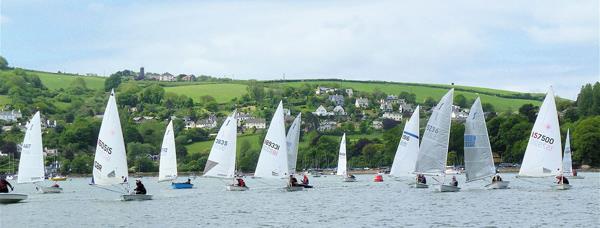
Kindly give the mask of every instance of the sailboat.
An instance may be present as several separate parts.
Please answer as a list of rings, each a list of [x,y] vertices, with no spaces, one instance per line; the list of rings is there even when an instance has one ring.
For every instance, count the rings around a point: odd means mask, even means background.
[[[235,176],[236,154],[237,126],[236,113],[235,110],[223,123],[214,141],[204,170],[204,176],[228,179],[233,179]],[[249,189],[242,180],[241,183],[238,179],[238,184],[231,184],[226,186],[227,191],[245,191]]]
[[[492,152],[487,129],[484,114],[479,96],[473,104],[465,123],[464,144],[464,154],[466,177],[466,182],[471,182],[493,176],[497,173],[494,165]],[[487,185],[488,188],[495,189],[504,189],[508,187],[509,181],[495,181]]]
[[[419,111],[420,107],[418,105],[414,111],[410,118],[407,122],[404,128],[399,144],[397,148],[391,168],[390,172],[390,176],[397,177],[414,177],[413,173],[415,169],[416,160],[419,152]],[[416,182],[417,187],[426,187],[428,186]]]
[[[173,124],[172,119],[168,124],[165,131],[163,138],[160,154],[159,173],[158,180],[159,182],[172,181],[176,180],[178,176],[177,168],[176,151]],[[176,183],[172,182],[171,187],[174,189],[189,189],[193,187],[193,184],[185,182],[180,183]]]
[[[521,178],[526,177],[545,177],[556,176],[562,173],[561,168],[562,168],[561,145],[559,124],[554,95],[552,88],[550,88],[540,108],[530,136],[519,173],[517,177]],[[553,187],[559,189],[567,189],[571,186],[567,184],[559,184]]]
[[[355,182],[356,178],[352,175],[348,175],[347,164],[346,141],[346,134],[344,133],[341,140],[339,150],[338,162],[336,175],[341,176],[343,177],[343,181],[346,182]]]
[[[278,179],[287,178],[289,171],[288,162],[287,160],[288,156],[283,109],[283,105],[281,100],[274,114],[265,138],[263,144],[255,171],[254,176],[262,178],[274,178]],[[288,186],[283,189],[287,191],[299,191],[303,190],[303,186],[293,186],[288,182]]]
[[[123,193],[120,198],[124,201],[139,200],[148,200],[152,199],[152,195],[140,194],[136,194],[130,192],[128,180],[128,170],[125,146],[115,97],[114,90],[112,90],[104,114],[98,137],[93,167],[93,177],[91,185],[113,191],[117,191]],[[115,188],[119,190],[108,189],[109,187]]]
[[[570,145],[570,130],[568,129],[566,137],[565,144],[563,159],[563,176],[567,177],[570,179],[584,179],[584,177],[576,174],[572,167],[572,153]]]
[[[453,99],[453,95],[454,89],[452,89],[443,96],[438,104],[434,107],[426,127],[421,144],[415,167],[415,173],[420,174],[434,176],[442,176],[445,180],[445,174],[449,143],[449,137],[451,121],[451,110]],[[442,192],[455,192],[461,190],[457,186],[451,185],[445,185],[443,180],[435,190]]]
[[[31,183],[35,184],[38,191],[42,193],[58,193],[62,192],[62,189],[56,185],[48,187],[38,185],[39,182],[43,182],[45,176],[42,140],[40,117],[40,113],[38,110],[28,124],[24,139],[22,144],[22,148],[18,172],[18,184],[27,183]]]

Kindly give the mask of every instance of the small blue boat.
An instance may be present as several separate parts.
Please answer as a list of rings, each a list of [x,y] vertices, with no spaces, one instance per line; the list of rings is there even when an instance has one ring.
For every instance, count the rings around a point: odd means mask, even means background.
[[[187,183],[172,183],[172,189],[189,189],[193,188],[193,184]]]

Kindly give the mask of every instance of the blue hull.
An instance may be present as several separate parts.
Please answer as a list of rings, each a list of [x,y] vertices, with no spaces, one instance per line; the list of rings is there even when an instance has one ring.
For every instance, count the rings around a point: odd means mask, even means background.
[[[172,183],[172,189],[189,189],[193,188],[193,184],[183,183]]]

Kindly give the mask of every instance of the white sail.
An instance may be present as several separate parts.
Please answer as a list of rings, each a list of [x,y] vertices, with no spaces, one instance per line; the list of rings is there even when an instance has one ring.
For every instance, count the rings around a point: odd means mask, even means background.
[[[204,171],[204,176],[227,178],[233,178],[235,174],[236,150],[237,122],[235,118],[236,112],[234,111],[223,123],[216,137],[210,152],[209,157],[206,163]]]
[[[492,152],[487,129],[484,114],[479,96],[472,106],[468,117],[465,122],[464,145],[464,155],[466,176],[467,182],[474,181],[495,175],[495,165],[494,167]]]
[[[263,144],[259,158],[254,175],[255,177],[272,178],[282,178],[288,175],[287,149],[283,108],[282,102],[280,102],[273,117],[265,138]]]
[[[573,175],[572,166],[572,153],[570,145],[570,132],[568,129],[566,137],[565,144],[563,159],[563,175],[566,176],[571,176]]]
[[[345,133],[344,133],[340,143],[339,152],[338,162],[337,171],[336,175],[346,176],[347,174],[347,165],[346,146],[346,138]]]
[[[290,174],[294,174],[296,170],[297,157],[298,151],[300,134],[301,122],[301,114],[300,112],[293,122],[288,131],[287,137],[286,138],[288,153],[288,169]]]
[[[448,151],[451,119],[451,111],[453,99],[453,93],[454,89],[452,89],[444,95],[440,101],[434,108],[425,129],[415,167],[415,173],[434,175],[444,175]]]
[[[175,134],[173,128],[173,124],[172,119],[168,125],[165,132],[162,143],[160,155],[159,174],[158,181],[171,181],[176,179],[178,174],[177,169],[176,151],[175,142]]]
[[[398,177],[403,176],[414,176],[413,171],[414,173],[418,152],[419,154],[419,115],[419,106],[417,106],[408,122],[406,124],[394,158],[394,160],[390,171],[390,175]]]
[[[40,113],[38,110],[27,125],[27,128],[24,139],[22,143],[22,147],[18,170],[18,183],[33,183],[43,181],[45,172],[44,170],[42,144],[42,140],[40,118]]]
[[[116,102],[114,92],[112,90],[105,110],[98,138],[93,167],[93,180],[96,185],[113,185],[127,182],[128,178],[128,171],[125,146]]]
[[[524,156],[522,164],[519,172],[519,176],[536,177],[541,177],[557,175],[562,165],[561,150],[561,142],[559,124],[554,95],[551,87],[541,106],[536,120],[534,124]]]

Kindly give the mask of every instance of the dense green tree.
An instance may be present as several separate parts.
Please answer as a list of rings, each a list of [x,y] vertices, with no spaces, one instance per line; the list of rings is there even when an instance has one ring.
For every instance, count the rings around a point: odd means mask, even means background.
[[[140,101],[151,104],[160,104],[163,98],[165,93],[164,88],[157,84],[152,84],[154,85],[149,86],[144,89],[143,90],[140,95]]]
[[[7,60],[2,56],[0,56],[0,68],[1,70],[5,70],[9,68],[8,67],[9,65]]]
[[[461,108],[465,108],[468,107],[468,101],[466,97],[462,94],[459,94],[455,96],[454,100],[454,104],[460,106]]]
[[[582,164],[586,164],[596,166],[600,165],[600,150],[597,149],[600,144],[600,116],[593,116],[595,117],[590,117],[583,120],[578,123],[575,128],[572,132],[573,139],[571,144],[574,151],[573,155],[573,159],[582,163]]]
[[[596,82],[593,87],[593,104],[590,111],[591,115],[600,115],[600,82]]]
[[[594,97],[593,88],[591,84],[587,84],[582,87],[582,88],[577,98],[577,105],[580,115],[584,117],[592,114],[592,107],[594,103]]]
[[[539,107],[537,107],[531,104],[523,104],[519,109],[519,113],[527,118],[530,122],[534,122],[537,116],[537,114]]]
[[[109,91],[111,91],[111,89],[115,89],[118,88],[122,81],[121,80],[121,76],[114,74],[113,74],[105,80],[104,85],[104,90],[108,92]]]

